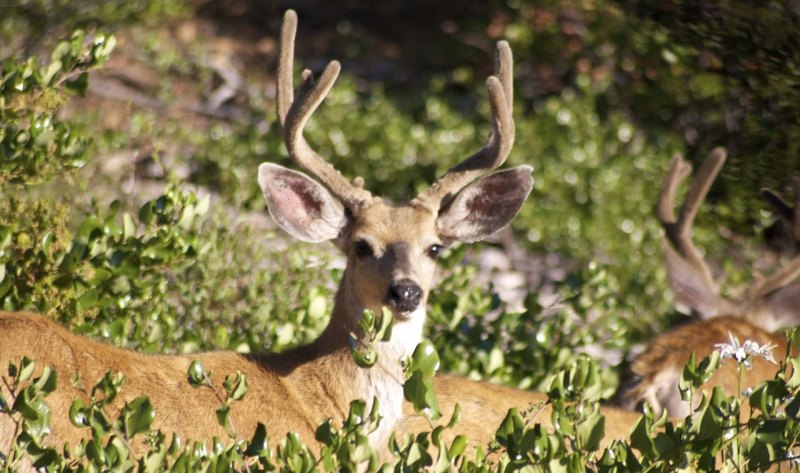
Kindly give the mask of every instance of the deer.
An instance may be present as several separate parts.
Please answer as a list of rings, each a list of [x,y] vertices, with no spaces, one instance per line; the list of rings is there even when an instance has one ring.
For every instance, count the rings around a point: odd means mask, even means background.
[[[800,322],[800,286],[796,281],[800,273],[800,258],[796,258],[767,278],[757,277],[756,282],[741,298],[723,297],[710,267],[691,239],[691,228],[701,205],[727,158],[724,148],[716,148],[707,156],[691,183],[679,214],[675,216],[675,196],[679,185],[692,173],[692,167],[679,156],[673,158],[658,200],[656,213],[663,230],[662,244],[669,284],[676,308],[696,315],[698,319],[679,326],[655,338],[631,363],[630,370],[634,380],[631,386],[621,392],[621,403],[628,408],[634,408],[646,400],[657,413],[666,410],[671,416],[684,417],[691,412],[691,406],[681,399],[678,384],[682,370],[693,352],[699,361],[712,354],[719,344],[750,340],[760,347],[771,346],[775,350],[774,359],[783,359],[791,348],[785,336],[774,331]],[[753,357],[751,369],[743,370],[741,387],[745,390],[773,377],[782,369],[780,365],[762,357]],[[733,362],[724,362],[702,389],[718,385],[729,395],[736,394],[739,385],[737,365]],[[798,212],[772,191],[762,190],[762,194],[791,223]],[[796,199],[800,194],[800,179],[793,182]]]
[[[231,416],[241,438],[249,438],[261,421],[272,439],[296,432],[302,441],[313,445],[316,426],[329,417],[346,419],[351,400],[378,401],[381,425],[368,436],[372,446],[385,445],[394,426],[403,414],[403,372],[398,360],[410,354],[422,339],[426,301],[433,284],[437,255],[451,243],[480,241],[506,227],[518,213],[532,189],[532,168],[526,164],[498,171],[513,147],[515,129],[512,113],[512,53],[507,41],[497,43],[494,74],[486,82],[491,109],[491,127],[485,146],[445,173],[428,188],[407,202],[393,203],[369,192],[359,177],[351,182],[308,145],[303,133],[307,122],[328,94],[340,72],[340,62],[329,61],[317,80],[309,70],[303,71],[300,86],[295,92],[293,74],[297,14],[290,9],[284,16],[281,31],[277,86],[277,116],[288,155],[305,173],[267,162],[259,165],[257,178],[271,218],[292,237],[308,243],[332,242],[346,256],[346,268],[340,280],[328,326],[313,343],[279,354],[243,354],[222,351],[181,355],[148,355],[118,348],[74,334],[39,314],[0,312],[0,364],[28,356],[42,366],[52,367],[64,381],[78,374],[85,380],[97,380],[109,371],[122,373],[126,379],[119,403],[147,395],[157,414],[152,427],[190,439],[226,438],[222,428],[210,425],[220,401],[211,390],[195,389],[186,381],[188,368],[196,360],[202,363],[213,384],[221,387],[225,374],[243,373],[249,386],[248,395],[231,405]],[[391,312],[395,324],[388,340],[374,343],[378,362],[369,370],[357,365],[349,347],[368,343],[358,324],[366,310],[380,313],[385,307]],[[52,432],[46,439],[50,445],[76,444],[83,432],[70,424],[68,413],[72,400],[86,396],[63,381],[47,398],[52,411]],[[5,415],[0,418],[0,446],[8,446],[14,431],[13,421]]]

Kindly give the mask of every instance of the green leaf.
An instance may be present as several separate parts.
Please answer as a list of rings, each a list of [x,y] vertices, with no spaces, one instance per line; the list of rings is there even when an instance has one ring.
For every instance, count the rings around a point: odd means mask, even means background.
[[[582,448],[588,451],[594,451],[599,449],[601,439],[604,437],[605,429],[605,419],[601,414],[598,405],[595,405],[593,411],[578,424],[576,430],[576,437],[579,441]]]
[[[325,445],[332,445],[336,437],[336,431],[333,425],[333,420],[329,418],[320,423],[315,432],[315,439]]]
[[[784,441],[789,426],[787,419],[767,419],[755,430],[756,438],[761,441],[768,444],[775,444]]]
[[[254,434],[247,446],[245,451],[245,455],[250,456],[260,455],[267,450],[269,445],[268,438],[265,426],[260,421],[257,426]]]
[[[136,237],[136,231],[137,227],[133,220],[132,216],[126,211],[122,216],[123,231],[122,235],[124,239],[128,239]]]
[[[155,412],[147,396],[136,397],[131,403],[126,403],[122,411],[124,422],[124,433],[129,440],[135,435],[139,433],[148,431],[155,418]]]
[[[523,422],[516,407],[510,409],[503,420],[500,424],[495,434],[495,438],[499,444],[509,449],[513,449],[517,447],[517,438],[523,430]]]
[[[57,373],[49,367],[45,366],[43,370],[42,375],[35,380],[33,386],[39,391],[46,393],[51,393],[56,390],[57,378]]]
[[[43,74],[42,78],[43,82],[47,85],[52,85],[52,83],[57,74],[62,71],[63,65],[60,60],[54,60],[47,66]]]
[[[448,429],[453,428],[461,419],[462,411],[460,403],[456,403],[453,412],[449,421],[446,427]]]
[[[466,436],[462,435],[457,435],[452,442],[449,450],[449,454],[450,458],[455,458],[464,454],[465,451],[468,444],[468,440]]]
[[[319,319],[325,316],[327,312],[327,297],[323,295],[319,294],[309,300],[308,310],[307,309],[309,316],[315,319]]]
[[[202,363],[198,360],[193,360],[191,363],[187,373],[188,379],[191,385],[195,387],[205,385],[207,382],[207,374]]]
[[[142,206],[139,211],[139,216],[138,214],[139,220],[144,224],[149,226],[152,221],[154,216],[153,207],[153,201],[149,201]]]
[[[79,397],[74,400],[71,405],[69,413],[69,417],[72,424],[76,427],[85,427],[88,425],[88,421],[84,411],[85,407],[82,399]]]
[[[438,403],[436,399],[432,380],[425,378],[420,370],[415,370],[410,377],[403,385],[405,399],[412,403],[416,412],[425,412],[428,417],[435,420],[439,418],[440,416]]]
[[[27,357],[23,357],[20,364],[19,369],[17,376],[18,381],[23,382],[29,380],[31,377],[35,368],[35,363],[28,358]],[[14,374],[11,375],[14,376]]]
[[[223,427],[228,435],[232,438],[236,438],[236,433],[233,428],[230,418],[230,406],[226,404],[222,404],[215,412],[219,425]]]
[[[99,290],[95,288],[90,288],[81,295],[77,302],[77,308],[79,312],[84,312],[94,307],[97,302],[99,295]]]
[[[428,340],[424,340],[418,344],[413,353],[408,368],[408,372],[413,373],[418,370],[425,379],[432,378],[435,374],[439,367],[440,361],[439,356],[433,344]]]
[[[247,383],[246,378],[243,374],[237,371],[233,384],[233,385],[229,390],[229,398],[233,400],[239,400],[243,399],[245,395],[248,391],[248,387]]]

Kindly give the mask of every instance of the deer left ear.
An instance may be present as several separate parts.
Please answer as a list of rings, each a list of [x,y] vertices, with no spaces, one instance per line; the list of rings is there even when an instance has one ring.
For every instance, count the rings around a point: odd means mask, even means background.
[[[258,181],[268,206],[269,212],[275,222],[288,233],[302,241],[314,243],[334,239],[339,235],[346,222],[346,214],[341,203],[336,199],[321,185],[306,175],[272,163],[262,163],[258,170]]]
[[[519,166],[513,168],[489,174],[466,187],[458,193],[451,203],[441,210],[437,219],[437,224],[441,238],[452,241],[473,242],[482,240],[497,232],[509,224],[517,214],[530,192],[533,183],[531,166]]]

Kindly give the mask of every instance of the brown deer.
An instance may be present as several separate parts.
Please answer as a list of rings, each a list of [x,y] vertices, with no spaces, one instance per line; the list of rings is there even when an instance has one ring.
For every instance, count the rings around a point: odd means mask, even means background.
[[[347,265],[339,287],[329,325],[315,343],[284,353],[247,355],[227,351],[173,356],[139,354],[76,335],[41,316],[23,313],[0,313],[0,364],[4,365],[25,355],[56,370],[61,381],[56,391],[47,398],[52,410],[52,434],[47,437],[50,444],[76,443],[83,432],[70,424],[68,412],[72,400],[84,396],[65,381],[78,374],[87,382],[93,382],[110,370],[123,373],[127,379],[119,403],[148,395],[157,414],[154,427],[190,439],[226,438],[222,429],[211,424],[220,401],[210,389],[195,389],[187,382],[187,370],[194,359],[202,362],[216,386],[221,386],[225,375],[243,372],[250,387],[247,397],[231,406],[232,420],[242,438],[251,435],[259,421],[265,424],[271,437],[277,440],[288,432],[298,432],[302,440],[313,443],[316,426],[327,417],[344,418],[353,399],[378,400],[382,423],[369,439],[374,446],[385,445],[394,423],[402,416],[403,373],[398,360],[412,351],[421,339],[427,298],[432,284],[437,254],[452,241],[478,242],[511,223],[532,189],[531,166],[520,166],[483,175],[504,163],[515,141],[512,114],[512,56],[507,42],[497,44],[495,74],[486,81],[491,107],[491,128],[485,147],[457,165],[408,203],[392,203],[372,195],[358,182],[352,184],[313,150],[303,136],[304,126],[331,89],[340,69],[339,62],[328,63],[317,82],[309,71],[304,71],[299,89],[295,95],[292,75],[297,16],[289,10],[283,20],[278,78],[277,109],[285,145],[291,158],[315,178],[268,162],[259,166],[258,179],[271,215],[278,225],[297,239],[308,242],[332,241],[347,257]],[[388,306],[395,319],[390,340],[375,344],[379,362],[369,370],[357,366],[349,345],[367,342],[350,337],[364,337],[357,326],[365,310],[379,311]],[[8,446],[15,428],[12,419],[3,415],[0,419],[0,446]]]
[[[668,278],[676,308],[696,314],[702,320],[689,322],[655,338],[631,364],[631,371],[636,383],[621,394],[622,403],[630,408],[646,400],[657,412],[666,408],[671,416],[681,417],[690,413],[689,405],[681,400],[678,383],[683,368],[693,351],[698,360],[710,355],[720,343],[728,343],[731,335],[742,343],[747,340],[758,343],[760,347],[774,345],[774,358],[781,361],[789,347],[786,337],[772,330],[796,324],[800,321],[800,287],[795,281],[800,274],[800,258],[796,258],[770,277],[761,279],[740,298],[727,298],[722,296],[710,268],[691,239],[691,227],[700,206],[726,159],[726,152],[719,147],[710,153],[692,181],[679,215],[675,215],[675,196],[678,186],[691,172],[691,166],[678,156],[673,159],[658,201],[656,213],[664,231],[663,244]],[[752,368],[743,371],[742,388],[747,389],[775,376],[781,366],[756,356],[752,361]],[[720,385],[729,395],[735,394],[739,384],[737,363],[729,361],[719,368],[706,386]],[[762,191],[784,216],[791,219],[796,214],[785,202],[772,192]],[[795,185],[795,197],[800,189],[800,184]]]

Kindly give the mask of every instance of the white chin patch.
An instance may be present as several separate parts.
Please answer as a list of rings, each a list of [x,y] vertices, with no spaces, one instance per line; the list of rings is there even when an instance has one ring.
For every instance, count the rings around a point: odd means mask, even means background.
[[[410,356],[413,352],[422,336],[422,333],[425,320],[425,308],[422,306],[412,312],[403,313],[401,316],[395,316],[395,322],[392,329],[392,341],[396,343],[402,348],[403,354]]]

